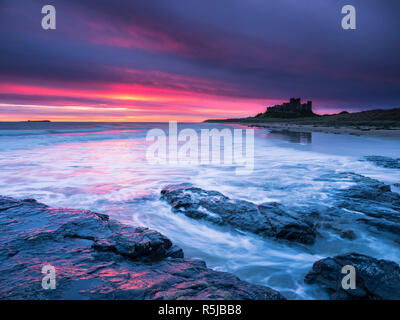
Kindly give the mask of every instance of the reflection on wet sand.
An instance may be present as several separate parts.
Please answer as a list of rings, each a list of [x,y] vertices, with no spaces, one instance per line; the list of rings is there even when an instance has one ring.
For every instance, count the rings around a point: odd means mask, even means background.
[[[300,132],[285,130],[271,130],[267,135],[268,138],[271,138],[284,140],[295,143],[306,144],[311,144],[312,142],[312,133],[310,132]]]

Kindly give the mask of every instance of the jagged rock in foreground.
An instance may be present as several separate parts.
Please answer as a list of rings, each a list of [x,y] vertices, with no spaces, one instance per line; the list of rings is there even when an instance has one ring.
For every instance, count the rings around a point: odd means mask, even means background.
[[[251,202],[240,200],[233,200],[216,191],[209,191],[194,187],[191,184],[167,185],[161,192],[161,198],[166,200],[172,207],[173,211],[182,213],[189,217],[196,219],[204,219],[216,224],[233,226],[243,231],[250,232],[262,236],[288,240],[306,244],[310,244],[314,243],[316,236],[316,231],[312,223],[297,215],[288,213],[279,203],[265,203],[258,206]]]
[[[305,282],[309,284],[317,284],[326,290],[332,299],[339,300],[366,299],[377,300],[375,299],[395,300],[400,299],[400,269],[399,265],[391,261],[385,260],[378,260],[368,256],[355,253],[326,258],[315,262],[312,269],[305,277]],[[344,265],[350,265],[354,266],[356,273],[356,289],[350,289],[346,290],[342,288],[342,279],[347,275],[340,273]]]
[[[285,299],[278,292],[263,286],[249,284],[228,273],[218,272],[208,269],[203,261],[183,258],[183,251],[172,244],[169,239],[157,232],[144,228],[129,227],[112,220],[106,215],[83,210],[61,209],[54,209],[30,199],[20,201],[10,198],[0,197],[0,299],[272,299]],[[56,268],[56,289],[43,290],[42,279],[45,275],[41,273],[42,267],[49,264]]]

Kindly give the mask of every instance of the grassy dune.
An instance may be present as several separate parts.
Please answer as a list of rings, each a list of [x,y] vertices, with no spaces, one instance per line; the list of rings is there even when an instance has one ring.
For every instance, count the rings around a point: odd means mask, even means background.
[[[385,110],[373,110],[360,112],[350,113],[345,112],[332,115],[325,115],[303,118],[274,118],[263,115],[256,117],[252,117],[233,119],[213,119],[207,120],[204,122],[216,122],[239,123],[286,123],[302,125],[314,125],[318,126],[341,127],[345,126],[358,127],[366,126],[369,127],[373,127],[385,129],[400,128],[400,108]]]

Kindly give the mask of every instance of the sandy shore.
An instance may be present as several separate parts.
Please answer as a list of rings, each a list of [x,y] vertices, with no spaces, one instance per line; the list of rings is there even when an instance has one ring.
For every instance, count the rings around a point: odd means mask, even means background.
[[[319,132],[339,134],[344,134],[374,136],[379,137],[400,138],[400,128],[386,129],[382,129],[375,127],[364,126],[356,127],[349,126],[341,127],[337,127],[314,125],[305,125],[285,123],[240,123],[236,122],[234,123],[239,124],[257,127],[276,129],[276,130],[283,129],[291,131],[302,132]]]

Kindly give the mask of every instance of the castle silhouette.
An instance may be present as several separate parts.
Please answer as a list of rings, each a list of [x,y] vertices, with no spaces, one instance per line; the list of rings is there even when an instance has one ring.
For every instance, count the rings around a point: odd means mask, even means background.
[[[312,101],[307,101],[307,103],[301,103],[301,98],[290,98],[290,101],[279,105],[275,105],[267,108],[265,113],[261,113],[255,117],[268,117],[285,118],[289,118],[306,117],[317,116],[312,110]]]

